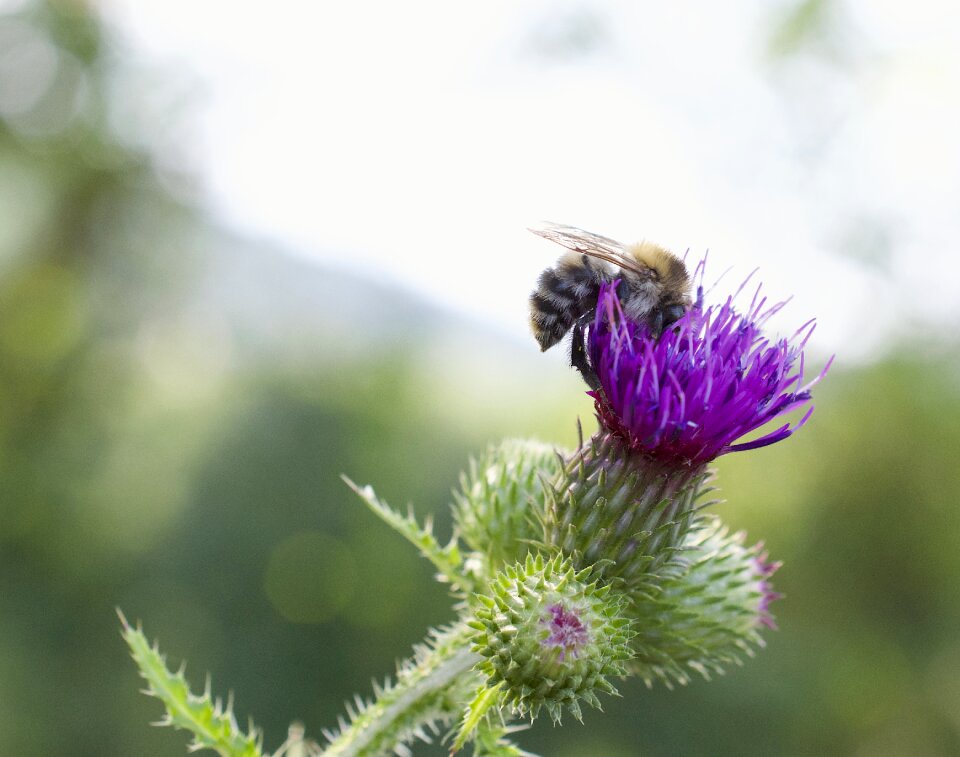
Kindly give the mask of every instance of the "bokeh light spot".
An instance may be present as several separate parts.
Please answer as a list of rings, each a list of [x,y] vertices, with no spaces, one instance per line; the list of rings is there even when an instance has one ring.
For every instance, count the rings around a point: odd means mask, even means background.
[[[278,545],[271,554],[265,577],[265,591],[270,601],[281,615],[289,621],[299,623],[323,623],[337,617],[355,592],[357,566],[352,552],[345,544],[322,532],[310,531],[295,534]]]

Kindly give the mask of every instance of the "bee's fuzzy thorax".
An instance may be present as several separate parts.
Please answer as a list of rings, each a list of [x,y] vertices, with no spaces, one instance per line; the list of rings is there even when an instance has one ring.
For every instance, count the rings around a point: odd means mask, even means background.
[[[685,265],[681,259],[664,248],[651,242],[644,241],[627,248],[628,252],[642,265],[654,271],[664,291],[681,294],[688,293],[690,286],[690,277]],[[689,295],[684,299],[680,298],[684,304],[689,304]]]

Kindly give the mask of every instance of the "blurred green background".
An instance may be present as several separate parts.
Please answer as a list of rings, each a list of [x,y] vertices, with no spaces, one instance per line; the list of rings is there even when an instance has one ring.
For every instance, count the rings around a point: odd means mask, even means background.
[[[567,447],[574,442],[577,415],[591,428],[591,407],[573,375],[541,360],[530,344],[512,344],[469,320],[434,309],[385,284],[323,269],[218,228],[189,199],[189,176],[175,187],[137,136],[118,136],[109,75],[122,61],[106,43],[97,16],[81,3],[19,6],[0,20],[0,248],[0,754],[49,755],[175,755],[184,753],[184,735],[147,725],[160,716],[160,704],[137,693],[140,682],[119,635],[114,607],[139,620],[199,688],[209,670],[216,692],[235,691],[237,714],[254,718],[276,749],[291,719],[303,720],[312,736],[335,723],[346,699],[388,673],[429,625],[451,619],[449,598],[409,547],[365,510],[338,480],[341,473],[374,485],[389,502],[435,515],[441,535],[448,532],[450,491],[470,454],[505,436],[533,436]],[[960,360],[952,332],[894,345],[872,364],[849,368],[841,361],[816,393],[818,409],[808,427],[784,445],[720,460],[720,487],[729,500],[716,511],[786,563],[775,583],[789,598],[773,606],[781,628],[758,657],[721,679],[671,692],[628,681],[605,711],[559,729],[541,721],[520,741],[549,757],[652,755],[960,755],[960,516],[955,500],[960,474]],[[36,98],[28,90],[37,40],[57,59],[56,74]],[[440,747],[417,747],[416,754],[445,754]]]

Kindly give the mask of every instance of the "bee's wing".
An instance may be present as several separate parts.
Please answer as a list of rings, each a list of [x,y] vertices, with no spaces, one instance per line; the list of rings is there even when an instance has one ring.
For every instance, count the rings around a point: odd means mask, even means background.
[[[612,239],[571,226],[546,222],[528,230],[533,233],[563,246],[574,251],[586,254],[597,252],[604,252],[612,256],[617,256],[625,254],[625,247],[620,243]]]
[[[578,253],[604,260],[626,270],[633,272],[642,277],[649,277],[651,272],[644,266],[640,266],[623,245],[615,240],[568,225],[544,223],[539,226],[528,229],[533,233]]]

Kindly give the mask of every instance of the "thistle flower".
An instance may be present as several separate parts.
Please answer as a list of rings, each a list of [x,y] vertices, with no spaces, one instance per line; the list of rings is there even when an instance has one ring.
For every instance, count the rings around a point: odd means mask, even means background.
[[[789,339],[770,340],[761,333],[764,323],[786,303],[768,305],[758,292],[746,313],[737,313],[732,296],[719,306],[704,307],[701,302],[657,338],[645,323],[635,323],[623,315],[614,282],[601,287],[596,314],[588,339],[588,355],[602,387],[592,394],[601,425],[620,438],[627,447],[669,465],[700,465],[726,453],[763,447],[785,439],[802,427],[813,411],[812,405],[797,424],[788,423],[752,441],[735,442],[774,419],[810,403],[812,386],[823,376],[830,364],[810,382],[803,384],[804,362],[803,349],[813,329],[813,320],[803,326]]]
[[[811,320],[790,338],[773,340],[763,336],[762,327],[785,303],[770,305],[757,293],[743,315],[734,307],[735,294],[720,305],[704,307],[701,287],[696,305],[658,337],[646,325],[625,317],[617,293],[617,282],[601,285],[596,312],[587,337],[588,356],[601,388],[592,393],[601,427],[597,434],[569,457],[564,470],[548,490],[544,520],[546,544],[571,556],[576,568],[594,565],[606,581],[617,579],[632,602],[638,605],[675,572],[698,512],[709,503],[700,501],[710,475],[707,464],[721,454],[761,447],[786,439],[806,422],[813,407],[795,424],[788,423],[749,442],[740,439],[771,421],[811,402],[810,388],[823,376],[830,364],[811,381],[805,383],[803,349],[814,327]]]

